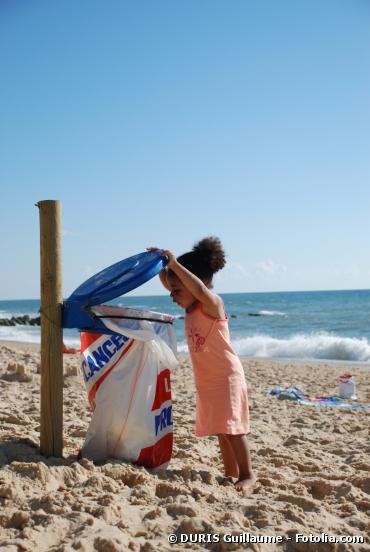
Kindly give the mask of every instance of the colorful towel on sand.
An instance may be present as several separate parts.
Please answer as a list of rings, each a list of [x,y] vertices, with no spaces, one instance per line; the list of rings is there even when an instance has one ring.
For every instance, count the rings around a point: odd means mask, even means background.
[[[268,393],[282,400],[293,400],[303,405],[322,406],[336,407],[359,410],[369,408],[370,404],[353,402],[343,399],[337,395],[329,396],[311,397],[305,394],[298,388],[289,386],[284,388],[279,386],[271,389]]]

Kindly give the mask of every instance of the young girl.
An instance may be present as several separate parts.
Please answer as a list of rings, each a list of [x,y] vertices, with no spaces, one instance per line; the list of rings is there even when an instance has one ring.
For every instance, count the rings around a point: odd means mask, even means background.
[[[176,258],[171,251],[162,250],[162,255],[168,257],[168,265],[159,275],[164,286],[169,290],[174,301],[185,309],[185,331],[194,373],[196,388],[196,436],[218,435],[226,476],[237,477],[235,486],[238,491],[247,492],[257,480],[251,468],[250,451],[246,435],[249,431],[249,422],[247,388],[242,364],[230,344],[228,325],[228,318],[225,313],[222,299],[211,291],[213,275],[225,265],[225,255],[219,239],[211,236],[202,240],[194,246],[193,250]]]

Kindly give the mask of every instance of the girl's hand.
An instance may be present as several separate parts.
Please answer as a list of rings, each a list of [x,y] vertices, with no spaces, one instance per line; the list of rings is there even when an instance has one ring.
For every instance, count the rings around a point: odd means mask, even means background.
[[[158,247],[147,247],[146,250],[149,251],[160,251],[162,257],[167,257],[168,259],[168,263],[166,264],[166,268],[171,268],[176,260],[176,256],[168,249],[161,249]]]
[[[172,266],[176,260],[176,258],[174,254],[169,250],[164,250],[157,247],[149,247],[148,246],[147,251],[152,252],[159,251],[161,252],[161,256],[165,256],[168,258],[168,262],[166,266],[166,268],[171,268],[171,264]]]
[[[176,261],[176,256],[169,250],[161,250],[161,254],[162,256],[166,256],[168,258],[168,262],[166,266],[166,268],[171,268]]]

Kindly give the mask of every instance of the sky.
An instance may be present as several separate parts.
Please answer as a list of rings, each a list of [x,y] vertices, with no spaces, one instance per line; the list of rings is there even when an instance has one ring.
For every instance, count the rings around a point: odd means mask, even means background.
[[[0,0],[0,212],[1,244],[0,299],[39,298],[40,292],[39,226],[38,200],[61,200],[63,232],[63,290],[65,298],[88,277],[119,260],[155,246],[171,250],[178,255],[191,249],[196,241],[211,234],[220,237],[227,255],[227,265],[215,278],[215,292],[242,292],[370,288],[370,240],[370,3],[366,0],[298,0],[155,0]],[[165,293],[157,277],[131,293],[141,295]]]

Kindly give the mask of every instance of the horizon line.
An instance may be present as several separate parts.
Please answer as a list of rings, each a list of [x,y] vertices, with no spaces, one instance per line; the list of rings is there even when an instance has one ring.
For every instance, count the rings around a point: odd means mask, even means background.
[[[370,288],[340,288],[338,289],[330,289],[298,290],[291,290],[269,291],[256,291],[234,292],[218,292],[219,295],[229,295],[252,294],[266,294],[277,293],[275,294],[284,293],[311,293],[334,292],[339,292],[362,291],[370,291]],[[170,297],[170,295],[165,293],[159,294],[129,295],[132,292],[127,292],[129,293],[116,297],[115,300],[119,297]],[[0,299],[0,302],[13,301],[39,301],[41,298],[26,298]],[[64,300],[68,299],[68,297],[65,297]]]

